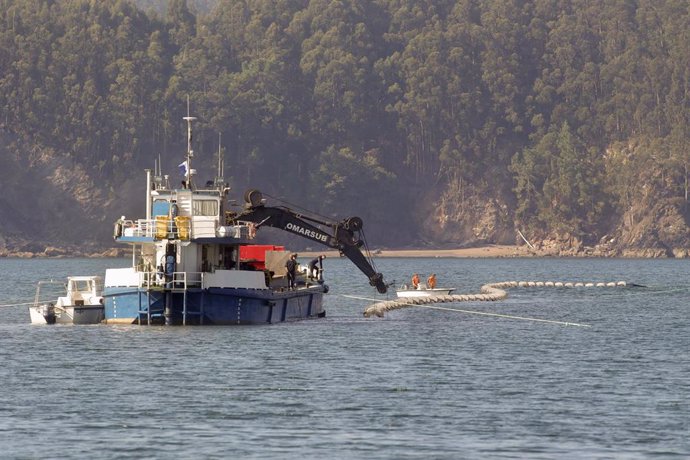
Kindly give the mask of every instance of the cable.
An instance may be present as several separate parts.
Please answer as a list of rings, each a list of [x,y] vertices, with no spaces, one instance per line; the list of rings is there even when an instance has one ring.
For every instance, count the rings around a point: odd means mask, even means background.
[[[12,307],[28,305],[33,305],[36,303],[33,301],[29,302],[17,303],[10,304],[6,304],[0,305],[0,308],[5,307]],[[45,299],[47,300],[39,300],[38,304],[52,301],[49,299]]]
[[[320,218],[325,220],[324,225],[334,225],[330,222],[332,219],[326,216],[320,214],[311,210],[308,210],[298,205],[268,194],[263,192],[260,192],[265,196],[282,204],[289,208],[298,210],[305,214],[310,215],[316,216]]]

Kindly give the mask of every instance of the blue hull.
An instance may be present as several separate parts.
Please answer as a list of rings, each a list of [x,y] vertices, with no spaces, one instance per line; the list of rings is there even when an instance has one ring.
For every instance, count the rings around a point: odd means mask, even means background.
[[[190,325],[234,325],[267,324],[325,316],[322,301],[325,286],[315,286],[308,289],[302,289],[295,291],[282,291],[224,288],[174,290],[151,290],[132,288],[106,288],[104,293],[105,305],[105,322],[125,324],[140,323]]]

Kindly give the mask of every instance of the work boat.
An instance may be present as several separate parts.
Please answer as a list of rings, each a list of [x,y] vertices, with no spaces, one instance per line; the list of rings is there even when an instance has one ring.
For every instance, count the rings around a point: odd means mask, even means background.
[[[424,284],[420,284],[416,289],[414,286],[403,285],[396,290],[397,297],[426,297],[442,295],[449,295],[456,288],[430,288]]]
[[[99,324],[104,318],[104,309],[102,293],[103,281],[100,276],[73,276],[67,278],[67,283],[55,281],[38,281],[34,303],[29,308],[31,324]],[[42,297],[52,295],[59,289],[65,289],[66,285],[66,292],[54,301],[41,301]]]
[[[105,302],[105,322],[109,324],[144,324],[187,325],[192,324],[215,325],[275,323],[324,316],[323,296],[329,289],[322,279],[310,279],[306,270],[297,270],[294,286],[289,285],[286,262],[291,255],[283,246],[254,244],[255,235],[264,227],[274,227],[338,250],[352,261],[369,279],[369,283],[382,293],[388,290],[381,274],[375,270],[364,241],[361,218],[353,217],[337,222],[327,222],[283,206],[269,207],[260,191],[252,190],[246,191],[244,208],[238,212],[229,211],[228,188],[223,178],[223,166],[219,152],[218,176],[201,188],[196,187],[191,163],[193,156],[191,145],[193,117],[187,116],[188,140],[186,160],[179,166],[184,178],[179,188],[171,187],[169,176],[162,176],[161,171],[146,170],[146,216],[142,219],[128,219],[124,216],[115,224],[115,240],[130,245],[132,250],[132,267],[106,269],[104,294]]]

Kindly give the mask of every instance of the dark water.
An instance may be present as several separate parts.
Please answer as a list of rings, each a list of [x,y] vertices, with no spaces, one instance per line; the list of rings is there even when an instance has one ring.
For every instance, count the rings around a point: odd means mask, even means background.
[[[31,326],[26,307],[0,307],[0,458],[388,458],[690,458],[690,260],[427,259],[379,259],[378,267],[389,280],[407,281],[411,272],[437,273],[440,285],[456,286],[459,293],[476,292],[483,283],[506,280],[633,281],[650,287],[618,289],[514,289],[506,301],[495,303],[468,302],[447,307],[589,324],[584,328],[413,308],[394,312],[383,319],[361,317],[367,302],[345,298],[342,294],[376,297],[363,276],[348,261],[328,259],[325,267],[332,293],[326,298],[327,319],[261,327]],[[32,298],[36,280],[70,275],[101,274],[106,266],[127,266],[127,260],[0,260],[0,304]]]

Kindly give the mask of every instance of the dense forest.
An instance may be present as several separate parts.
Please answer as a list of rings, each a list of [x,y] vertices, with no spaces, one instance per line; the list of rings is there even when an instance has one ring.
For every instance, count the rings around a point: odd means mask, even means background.
[[[361,215],[371,242],[380,246],[432,246],[522,242],[518,230],[535,245],[556,244],[561,250],[584,251],[593,246],[613,255],[636,249],[650,255],[686,255],[690,245],[688,197],[690,189],[690,1],[681,0],[227,0],[187,2],[183,0],[0,0],[0,154],[5,165],[0,174],[5,193],[0,197],[0,246],[4,251],[41,249],[39,243],[108,242],[111,222],[124,210],[132,214],[143,211],[143,168],[151,168],[158,157],[172,175],[183,157],[186,131],[183,122],[189,97],[191,114],[198,117],[194,139],[199,175],[212,177],[220,150],[237,197],[249,186],[328,216]]]

